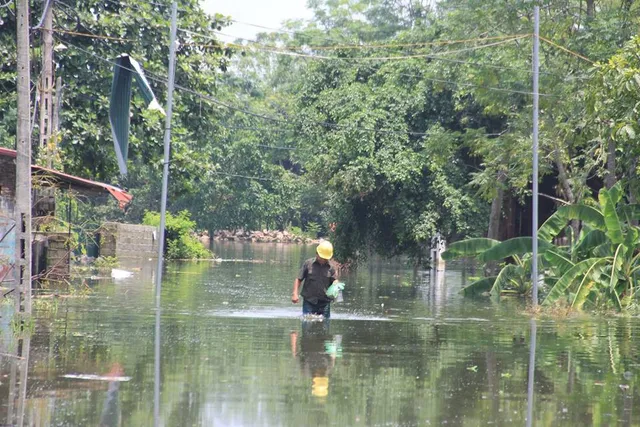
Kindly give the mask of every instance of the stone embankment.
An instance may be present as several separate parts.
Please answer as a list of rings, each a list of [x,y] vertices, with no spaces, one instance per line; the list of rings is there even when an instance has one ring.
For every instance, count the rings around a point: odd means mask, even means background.
[[[303,236],[295,235],[287,231],[270,230],[254,231],[237,230],[235,231],[221,230],[214,233],[213,240],[218,241],[252,242],[263,243],[282,243],[305,244],[317,244],[321,240],[316,240]],[[210,236],[206,232],[199,238],[204,242],[210,240]]]

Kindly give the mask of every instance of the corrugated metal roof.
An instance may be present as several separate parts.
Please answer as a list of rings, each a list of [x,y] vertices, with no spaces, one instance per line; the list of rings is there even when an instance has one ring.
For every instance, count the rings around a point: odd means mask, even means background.
[[[108,191],[118,202],[120,207],[123,208],[130,203],[133,198],[133,196],[118,187],[103,183],[67,174],[56,170],[34,165],[32,165],[32,172],[43,172],[54,176],[63,181],[74,185],[80,187],[91,189],[102,189]],[[16,158],[17,154],[15,150],[0,147],[0,156]]]

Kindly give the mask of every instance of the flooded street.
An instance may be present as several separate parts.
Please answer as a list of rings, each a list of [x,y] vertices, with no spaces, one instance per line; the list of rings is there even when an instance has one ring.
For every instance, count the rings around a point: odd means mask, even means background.
[[[345,277],[344,303],[334,303],[330,322],[300,322],[301,305],[290,303],[291,286],[303,260],[313,255],[313,247],[262,244],[244,245],[227,244],[213,248],[226,262],[168,263],[164,277],[160,317],[156,316],[153,280],[154,264],[140,266],[129,279],[96,281],[87,297],[36,305],[34,333],[21,344],[29,346],[28,361],[10,357],[17,343],[8,320],[9,307],[3,307],[0,322],[0,424],[38,426],[153,426],[155,409],[163,426],[238,426],[353,425],[390,426],[445,425],[591,425],[626,426],[640,425],[640,394],[636,386],[640,370],[640,319],[591,317],[533,322],[521,312],[520,301],[465,300],[458,292],[474,273],[450,266],[444,275],[435,276],[426,271],[415,272],[400,263],[376,262]],[[159,400],[154,399],[156,368],[160,368]],[[159,355],[155,347],[156,319],[160,330]],[[26,383],[21,383],[20,372],[27,372]],[[26,386],[20,400],[20,385]]]

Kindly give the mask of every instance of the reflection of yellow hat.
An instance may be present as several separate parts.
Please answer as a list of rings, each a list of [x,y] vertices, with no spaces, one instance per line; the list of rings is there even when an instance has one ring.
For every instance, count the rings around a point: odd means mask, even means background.
[[[329,381],[328,377],[314,377],[313,380],[312,391],[312,395],[318,397],[324,397],[328,395],[328,385]]]

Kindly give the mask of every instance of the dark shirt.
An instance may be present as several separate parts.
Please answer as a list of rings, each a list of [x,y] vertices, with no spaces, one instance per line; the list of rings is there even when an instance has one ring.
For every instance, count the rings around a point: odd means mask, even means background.
[[[312,258],[305,261],[298,275],[298,279],[304,282],[301,295],[304,299],[314,304],[329,302],[330,300],[325,293],[328,288],[336,279],[336,271],[330,266],[329,262],[320,265],[316,258]]]

